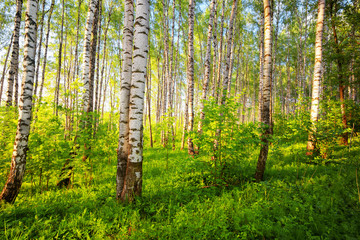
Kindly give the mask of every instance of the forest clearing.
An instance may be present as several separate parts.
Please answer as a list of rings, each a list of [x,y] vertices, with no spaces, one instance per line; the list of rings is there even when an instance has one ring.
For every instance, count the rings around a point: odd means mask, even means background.
[[[0,166],[0,239],[360,239],[360,8],[358,0],[288,0],[284,1],[210,0],[5,0],[0,3]]]

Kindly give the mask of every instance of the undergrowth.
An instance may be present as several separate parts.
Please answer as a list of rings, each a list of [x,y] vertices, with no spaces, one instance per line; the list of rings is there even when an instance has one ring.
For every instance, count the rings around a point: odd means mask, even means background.
[[[127,205],[117,203],[115,197],[115,185],[116,157],[113,152],[110,160],[104,161],[101,155],[93,157],[96,164],[93,183],[89,186],[74,186],[68,189],[58,189],[53,187],[41,193],[32,191],[33,186],[26,181],[15,204],[2,206],[0,217],[1,239],[184,239],[267,239],[271,238],[286,239],[355,239],[359,237],[360,207],[356,183],[355,172],[359,167],[359,162],[354,156],[358,155],[360,147],[353,147],[351,152],[328,163],[310,164],[304,153],[305,144],[295,144],[281,147],[271,149],[266,175],[266,181],[257,184],[252,181],[252,172],[248,166],[255,166],[257,151],[240,160],[235,170],[243,168],[248,169],[244,175],[240,175],[236,184],[220,187],[207,186],[204,172],[206,168],[199,165],[205,164],[187,156],[186,152],[178,150],[168,152],[162,148],[146,149],[144,153],[144,188],[143,197],[137,199],[135,203]],[[354,146],[359,144],[358,139]]]

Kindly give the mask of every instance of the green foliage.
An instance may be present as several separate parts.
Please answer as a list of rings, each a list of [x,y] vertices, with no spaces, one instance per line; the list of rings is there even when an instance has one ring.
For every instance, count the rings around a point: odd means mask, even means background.
[[[195,143],[200,149],[199,159],[207,163],[209,168],[208,171],[211,172],[210,179],[207,179],[207,184],[221,184],[236,180],[238,174],[233,169],[237,169],[238,163],[249,157],[250,152],[260,143],[257,131],[257,127],[251,123],[244,125],[239,124],[239,119],[237,111],[241,105],[239,99],[234,98],[226,99],[226,105],[218,105],[215,99],[211,99],[205,102],[204,107],[205,118],[202,122],[202,133],[193,132],[192,137]]]
[[[0,107],[0,184],[4,184],[7,178],[10,168],[10,161],[12,156],[13,146],[13,142],[14,144],[17,122],[17,112],[15,107]]]
[[[146,149],[144,155],[144,188],[143,197],[138,199],[134,204],[124,205],[116,202],[115,193],[116,151],[108,152],[111,162],[102,155],[95,154],[94,183],[90,186],[79,186],[67,189],[45,191],[41,194],[29,192],[30,185],[26,181],[18,198],[14,205],[3,205],[0,214],[0,235],[4,239],[49,239],[53,238],[98,239],[255,239],[327,239],[358,238],[360,222],[358,216],[360,212],[355,177],[355,168],[359,168],[359,160],[353,161],[360,151],[358,138],[356,146],[352,151],[353,157],[335,164],[321,165],[310,165],[296,157],[298,152],[305,148],[304,144],[281,145],[276,151],[270,151],[267,175],[268,181],[257,183],[245,180],[235,186],[221,188],[213,187],[203,188],[201,169],[197,168],[198,159],[188,158],[185,151],[170,151],[168,164],[166,160],[167,150],[159,148]],[[252,175],[257,158],[245,158],[240,162],[243,169],[248,164],[252,166],[249,170]],[[105,137],[101,133],[104,129],[97,133],[98,138]],[[110,140],[115,141],[117,137],[115,133]]]

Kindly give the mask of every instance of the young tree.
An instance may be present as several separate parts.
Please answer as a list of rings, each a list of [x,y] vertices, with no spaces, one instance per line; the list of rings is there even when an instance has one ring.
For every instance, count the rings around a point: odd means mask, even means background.
[[[315,124],[318,119],[319,106],[320,88],[321,75],[322,57],[322,44],[323,26],[325,7],[325,0],[318,0],[318,14],[316,30],[315,51],[315,56],[314,73],[312,85],[312,92],[311,111],[310,120],[312,124],[312,128],[309,134],[307,146],[308,154],[310,156],[316,147],[316,139],[313,137],[316,132],[316,128]]]
[[[6,202],[13,203],[19,193],[25,171],[26,161],[26,156],[28,148],[28,139],[30,131],[31,118],[32,114],[32,99],[35,68],[36,31],[37,15],[37,10],[38,0],[28,0],[27,5],[25,25],[24,58],[24,75],[22,83],[22,88],[19,107],[19,115],[17,129],[11,163],[11,167],[9,176],[2,192],[0,196],[0,200],[5,200]]]
[[[263,126],[262,139],[262,144],[258,160],[255,176],[255,180],[259,181],[263,180],[266,162],[268,154],[268,149],[269,145],[268,138],[270,134],[270,112],[271,90],[271,69],[272,65],[271,60],[272,51],[271,24],[271,13],[270,0],[264,0],[264,29],[264,66],[263,89],[263,94],[261,114],[261,118]]]

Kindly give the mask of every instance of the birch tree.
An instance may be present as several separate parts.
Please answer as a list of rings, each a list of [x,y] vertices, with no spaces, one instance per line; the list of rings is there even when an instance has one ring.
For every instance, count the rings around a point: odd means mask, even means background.
[[[228,83],[230,78],[229,76],[231,61],[232,44],[233,34],[233,26],[237,8],[237,0],[233,0],[232,8],[231,13],[229,25],[227,40],[227,48],[226,59],[224,75],[223,86],[221,102],[222,105],[225,105],[227,95],[228,87]]]
[[[263,73],[264,65],[263,67],[264,61],[264,15],[263,11],[261,11],[260,22],[260,36],[259,55],[259,62],[260,66],[259,77],[259,122],[261,122],[262,107],[263,91]]]
[[[133,60],[132,69],[132,78],[130,92],[129,117],[129,148],[126,171],[123,190],[121,194],[121,201],[133,201],[135,196],[140,196],[142,192],[142,173],[143,151],[143,116],[144,102],[145,86],[147,70],[147,60],[149,48],[148,39],[149,27],[150,4],[149,0],[137,0],[136,7],[136,15],[135,24]]]
[[[123,70],[121,76],[120,103],[119,135],[119,142],[117,152],[117,175],[116,179],[117,183],[117,199],[120,199],[123,190],[124,184],[124,180],[126,172],[127,161],[129,152],[129,111],[130,91],[132,72],[132,57],[133,45],[134,11],[133,0],[126,0],[125,5],[124,23],[123,38],[123,44],[124,50],[122,54],[123,62]]]
[[[15,21],[14,19],[15,24],[13,34],[12,49],[10,61],[10,67],[8,79],[7,98],[6,102],[6,106],[11,106],[13,97],[14,81],[15,78],[18,73],[19,57],[19,43],[20,31],[21,17],[23,0],[17,0],[16,3],[16,8]]]
[[[312,151],[316,148],[316,140],[314,136],[316,132],[316,128],[315,124],[318,119],[319,106],[320,88],[321,75],[322,61],[322,40],[324,20],[325,4],[325,0],[318,0],[318,15],[316,29],[315,52],[315,56],[314,73],[312,85],[312,92],[311,111],[310,120],[312,125],[311,130],[309,133],[308,141],[307,145],[308,155],[312,155]]]
[[[92,29],[94,21],[95,12],[98,4],[98,0],[90,0],[89,5],[89,10],[88,12],[86,25],[84,39],[84,50],[83,65],[82,70],[83,68],[83,74],[82,79],[85,92],[84,91],[83,100],[83,111],[86,112],[88,107],[90,94],[90,72],[91,50],[91,37]]]
[[[204,109],[204,102],[207,98],[206,97],[208,93],[208,89],[210,78],[210,72],[211,62],[210,64],[211,56],[211,45],[213,37],[213,31],[214,17],[216,9],[216,0],[212,0],[210,7],[210,13],[208,29],[207,42],[206,48],[205,63],[204,77],[203,84],[202,100],[200,102],[200,119],[198,126],[198,132],[200,133],[202,130],[202,122],[201,120],[203,120],[205,116]]]
[[[263,108],[261,110],[261,118],[263,126],[262,139],[262,144],[258,160],[255,176],[256,181],[260,181],[263,180],[263,177],[268,154],[268,149],[269,145],[268,138],[270,134],[270,112],[271,90],[271,75],[272,61],[271,57],[272,51],[271,24],[271,13],[270,0],[263,0],[264,6],[264,66],[263,89],[263,98],[262,100],[263,104]]]
[[[26,161],[26,156],[28,148],[28,139],[30,131],[30,127],[32,114],[32,98],[35,69],[36,32],[38,0],[28,0],[27,5],[25,25],[24,56],[24,66],[23,64],[24,71],[19,108],[19,115],[17,129],[11,163],[11,167],[9,175],[2,192],[0,196],[0,200],[4,200],[9,203],[13,203],[19,193],[25,171]]]
[[[193,44],[194,40],[194,11],[195,5],[194,0],[189,0],[189,14],[188,19],[189,17],[188,47],[187,80],[188,107],[187,109],[188,113],[188,122],[187,131],[189,134],[192,130],[193,132],[194,116],[194,48]],[[188,138],[188,153],[191,155],[195,154],[194,153],[194,148],[192,140],[189,136]]]

